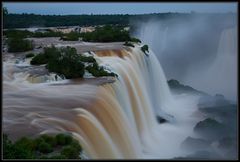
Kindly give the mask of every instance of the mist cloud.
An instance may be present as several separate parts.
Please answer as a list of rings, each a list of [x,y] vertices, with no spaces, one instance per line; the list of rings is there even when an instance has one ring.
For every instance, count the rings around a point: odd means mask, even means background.
[[[183,15],[177,14],[174,16],[169,16],[169,18],[148,18],[146,21],[132,20],[131,23],[134,28],[133,35],[140,38],[144,43],[148,44],[157,56],[161,64],[168,79],[174,78],[179,80],[179,81],[211,94],[222,93],[228,98],[236,101],[237,90],[237,49],[236,24],[237,20],[235,14],[189,14]]]

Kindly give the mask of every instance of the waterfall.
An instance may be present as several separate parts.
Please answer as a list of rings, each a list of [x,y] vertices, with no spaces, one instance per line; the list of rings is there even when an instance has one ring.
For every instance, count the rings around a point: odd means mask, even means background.
[[[215,58],[211,65],[203,65],[202,68],[204,70],[200,70],[187,78],[187,79],[192,86],[202,90],[212,95],[214,95],[217,93],[223,94],[227,99],[232,100],[236,102],[237,100],[237,56],[237,27],[232,27],[234,28],[228,28],[223,30],[220,37],[217,53]]]
[[[153,52],[150,51],[149,57],[144,54],[138,46],[131,51],[123,50],[121,55],[129,56],[123,58],[115,57],[116,53],[112,51],[105,51],[105,57],[98,53],[95,54],[101,56],[96,58],[100,63],[102,65],[110,65],[113,71],[118,74],[119,78],[116,82],[110,85],[103,86],[100,95],[101,95],[100,102],[97,102],[96,107],[100,107],[100,111],[107,108],[108,111],[120,111],[115,114],[122,118],[116,124],[122,123],[120,129],[116,130],[115,126],[110,126],[111,120],[116,120],[105,116],[106,114],[100,113],[103,115],[102,120],[110,120],[107,122],[103,122],[116,131],[109,130],[110,136],[116,140],[112,140],[122,142],[116,145],[119,147],[120,152],[127,152],[124,155],[125,158],[134,158],[131,156],[135,154],[135,158],[142,156],[141,146],[137,145],[142,144],[146,150],[154,150],[153,146],[155,146],[157,140],[153,132],[157,125],[156,115],[165,116],[162,113],[167,106],[167,101],[171,100],[171,95],[162,69]],[[126,134],[121,137],[115,133],[119,134],[123,133]],[[104,101],[108,105],[101,106]],[[128,155],[131,151],[135,151],[131,155]],[[111,94],[104,97],[102,94]],[[124,141],[126,142],[124,147],[119,145],[123,145]],[[114,103],[109,105],[109,101]]]
[[[214,91],[217,93],[221,93],[227,97],[227,98],[232,100],[237,101],[237,49],[237,27],[233,27],[235,28],[231,28],[223,30],[219,43],[218,52],[215,60],[209,70],[209,75],[214,74],[215,82],[216,80],[217,84],[212,86],[210,90]]]
[[[25,84],[22,86],[20,82],[17,89],[10,89],[11,83],[4,82],[4,87],[8,84],[3,93],[3,115],[4,131],[17,136],[24,135],[33,136],[46,133],[69,132],[79,141],[87,155],[93,159],[127,159],[150,158],[166,158],[173,157],[179,149],[179,142],[183,140],[186,136],[186,130],[183,134],[181,125],[173,125],[168,115],[176,114],[174,106],[170,104],[173,100],[163,71],[154,53],[150,50],[148,56],[143,53],[139,45],[137,45],[133,48],[117,50],[96,51],[94,56],[99,64],[108,66],[108,69],[118,74],[118,77],[114,83],[100,85],[91,85],[86,82],[82,84],[78,84],[56,85],[51,83]],[[155,117],[157,116],[166,117],[169,121],[169,123],[159,125]],[[184,115],[191,111],[182,111]],[[166,145],[167,140],[170,144]]]

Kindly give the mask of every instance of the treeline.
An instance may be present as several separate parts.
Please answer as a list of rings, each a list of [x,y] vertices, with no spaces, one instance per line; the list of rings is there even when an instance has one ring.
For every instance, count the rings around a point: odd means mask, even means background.
[[[91,32],[84,33],[80,33],[80,38],[81,36],[83,41],[94,42],[114,42],[129,41],[131,38],[129,33],[130,32],[125,30],[121,27],[109,25],[106,25],[102,27],[96,27],[95,31]]]
[[[122,26],[116,25],[103,25],[105,26],[98,27],[92,32],[82,33],[71,31],[73,32],[67,33],[57,32],[49,30],[45,32],[32,32],[25,30],[14,30],[16,29],[5,30],[2,34],[8,38],[28,38],[33,37],[37,38],[46,37],[60,37],[60,40],[69,41],[78,41],[80,37],[83,41],[94,42],[119,42],[124,41],[139,42],[141,41],[136,38],[131,37],[129,31],[125,30]]]
[[[129,24],[129,19],[130,15],[45,15],[25,14],[5,14],[3,20],[3,28],[25,28],[37,26],[38,27],[46,27],[67,26],[74,26],[78,25],[79,26],[91,26],[107,24],[111,24],[116,25],[116,24],[127,25]]]
[[[231,19],[234,14],[234,18],[236,18],[237,14],[231,13],[220,13],[222,14],[213,13],[159,13],[146,14],[132,15],[127,14],[107,15],[47,15],[25,14],[10,14],[6,11],[3,15],[3,29],[14,28],[27,28],[36,26],[39,27],[45,27],[68,26],[83,26],[108,25],[110,24],[115,25],[117,24],[126,26],[129,25],[132,20],[146,20],[150,18],[153,19],[162,19],[160,20],[168,19],[181,18],[186,19],[198,17],[203,17],[210,18],[214,21],[218,21],[226,17]]]
[[[126,14],[104,15],[47,15],[25,14],[4,14],[3,24],[3,28],[25,28],[37,26],[38,27],[47,27],[68,26],[86,26],[107,25],[121,25],[125,26],[129,25],[131,20],[134,19],[139,20],[143,20],[149,18],[158,18],[165,19],[175,17],[188,17],[194,14],[182,13],[154,13],[152,14],[146,14],[132,15]]]
[[[37,38],[46,37],[60,37],[65,35],[67,35],[61,32],[57,32],[50,30],[45,31],[47,32],[33,32],[26,30],[21,30],[9,29],[11,30],[7,30],[3,31],[3,35],[7,37],[8,38],[26,38],[33,37]]]
[[[215,14],[193,13],[157,13],[147,14],[131,15],[127,14],[105,15],[47,15],[25,14],[10,14],[6,12],[3,16],[3,28],[7,29],[8,28],[25,28],[37,26],[38,27],[45,27],[68,26],[86,26],[105,25],[109,24],[116,25],[116,24],[125,26],[129,25],[132,20],[145,20],[150,18],[155,19],[155,18],[160,19],[183,18],[183,19],[194,18],[195,16],[212,17],[213,21],[215,19],[222,19],[224,15],[225,16],[228,16],[233,14],[234,13],[220,14]]]

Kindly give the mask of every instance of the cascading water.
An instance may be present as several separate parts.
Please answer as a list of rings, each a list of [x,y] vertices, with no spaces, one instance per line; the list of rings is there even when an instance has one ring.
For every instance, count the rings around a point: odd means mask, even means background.
[[[213,64],[210,68],[207,75],[215,74],[214,77],[216,82],[217,80],[218,84],[214,85],[210,88],[210,92],[211,91],[224,94],[227,98],[237,101],[237,97],[236,99],[237,93],[237,51],[237,27],[226,29],[222,32],[221,37],[219,43],[218,52],[217,56]]]
[[[18,82],[17,84],[7,81],[5,76],[3,84],[4,88],[3,97],[3,113],[4,131],[15,137],[23,135],[34,136],[45,133],[70,132],[78,140],[89,157],[95,159],[99,158],[104,159],[109,158],[126,159],[145,158],[172,158],[182,153],[179,149],[180,142],[188,135],[191,134],[192,125],[181,125],[188,120],[194,121],[190,118],[186,118],[187,115],[191,115],[193,111],[185,111],[182,108],[183,115],[177,110],[170,92],[162,68],[151,49],[147,57],[141,50],[137,44],[135,48],[119,50],[115,51],[111,50],[95,52],[95,57],[99,64],[107,66],[119,76],[114,83],[101,85],[91,85],[86,82],[78,84],[54,85],[50,83],[29,84]],[[155,116],[161,116],[167,118],[170,122],[159,125]],[[173,124],[167,114],[173,115],[178,119],[178,123]],[[190,103],[186,101],[185,108],[194,106],[193,102]],[[5,70],[4,73],[9,71],[9,67],[4,66]],[[17,76],[21,78],[24,80],[24,76]],[[19,87],[15,89],[10,86]],[[179,117],[175,116],[179,113]]]
[[[202,67],[205,69],[203,70],[198,72],[187,78],[192,85],[198,89],[202,89],[204,91],[209,93],[210,94],[214,95],[217,93],[223,94],[226,98],[232,100],[236,102],[237,100],[236,95],[237,97],[237,27],[233,27],[233,28],[224,29],[221,34],[220,38],[216,57],[213,62],[210,66]],[[201,84],[203,85],[205,86],[201,86]]]

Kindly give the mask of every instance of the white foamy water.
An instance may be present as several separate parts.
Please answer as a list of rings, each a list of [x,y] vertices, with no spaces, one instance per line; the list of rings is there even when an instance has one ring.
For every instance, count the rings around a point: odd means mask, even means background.
[[[192,115],[196,109],[196,105],[198,97],[184,95],[180,96],[172,96],[169,89],[163,70],[154,53],[150,50],[149,57],[141,51],[140,46],[136,45],[136,47],[129,50],[114,51],[110,50],[104,52],[100,54],[96,52],[95,56],[98,62],[102,65],[108,65],[108,69],[118,74],[118,78],[114,83],[101,85],[91,85],[86,82],[82,84],[68,85],[54,85],[51,83],[46,83],[32,84],[27,81],[28,74],[22,73],[10,75],[11,67],[8,63],[4,65],[3,100],[4,131],[16,138],[22,135],[34,136],[45,133],[67,132],[71,132],[80,143],[89,158],[98,159],[125,159],[156,158],[160,159],[171,158],[185,154],[180,148],[180,144],[187,136],[192,135],[192,129],[196,122],[197,118]],[[169,122],[161,124],[156,121],[156,116],[161,116],[167,118]]]

